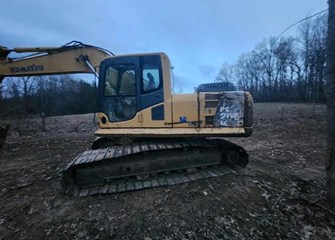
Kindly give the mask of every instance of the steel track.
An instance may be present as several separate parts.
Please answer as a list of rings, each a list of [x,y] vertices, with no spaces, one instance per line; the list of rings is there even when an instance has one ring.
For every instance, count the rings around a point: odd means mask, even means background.
[[[236,173],[236,171],[229,167],[224,165],[213,167],[209,167],[205,169],[197,169],[195,173],[182,172],[178,172],[166,174],[159,174],[154,177],[151,176],[147,179],[143,180],[139,180],[135,178],[129,179],[122,179],[116,180],[110,183],[107,183],[102,186],[98,186],[85,188],[80,188],[72,189],[71,192],[65,192],[68,194],[75,196],[80,196],[80,197],[96,195],[111,194],[126,192],[159,187],[168,186],[172,186],[184,183],[186,183],[198,180],[222,176],[230,174]]]
[[[233,150],[239,154],[241,160],[239,165],[244,166],[247,164],[248,156],[244,149],[237,145],[220,139],[186,139],[158,139],[143,141],[127,145],[119,145],[97,150],[86,151],[75,158],[65,169],[62,174],[62,186],[65,193],[69,195],[78,196],[88,196],[92,195],[124,192],[163,186],[174,185],[206,178],[221,176],[236,172],[226,164],[222,164],[222,159],[228,151]],[[149,179],[139,180],[135,177],[145,174],[151,177]],[[188,169],[197,169],[195,173],[184,171]]]

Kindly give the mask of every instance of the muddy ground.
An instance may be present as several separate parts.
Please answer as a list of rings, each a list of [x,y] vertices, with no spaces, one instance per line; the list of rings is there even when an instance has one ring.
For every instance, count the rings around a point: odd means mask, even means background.
[[[79,153],[89,148],[90,144],[94,139],[93,115],[51,117],[46,119],[46,132],[40,132],[41,119],[13,120],[8,140],[0,155],[0,239],[186,239],[335,239],[335,214],[326,203],[325,193],[326,107],[321,105],[291,104],[255,104],[255,125],[252,137],[241,139],[231,139],[246,148],[250,155],[250,162],[246,169],[240,170],[237,174],[198,181],[169,187],[150,189],[113,195],[107,195],[81,198],[65,196],[62,192],[59,182],[59,172]]]

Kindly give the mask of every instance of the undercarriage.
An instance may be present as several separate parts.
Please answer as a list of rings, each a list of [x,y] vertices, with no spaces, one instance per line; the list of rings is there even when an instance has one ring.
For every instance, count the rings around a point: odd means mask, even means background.
[[[87,196],[91,195],[115,193],[169,185],[174,185],[187,182],[234,173],[233,166],[238,165],[242,167],[246,166],[248,162],[248,155],[242,147],[222,139],[184,138],[158,138],[153,139],[138,139],[130,143],[111,143],[109,147],[104,147],[109,141],[101,141],[104,148],[88,151],[86,151],[78,156],[67,166],[62,175],[62,186],[65,193],[69,195],[78,196]]]

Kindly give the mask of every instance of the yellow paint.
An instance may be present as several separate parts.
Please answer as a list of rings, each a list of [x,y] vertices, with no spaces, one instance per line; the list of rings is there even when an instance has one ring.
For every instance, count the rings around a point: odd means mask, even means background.
[[[109,56],[108,54],[98,49],[92,48],[87,48],[83,47],[83,48],[70,49],[65,51],[51,54],[39,55],[29,58],[24,58],[19,60],[13,61],[9,59],[4,60],[0,61],[0,77],[13,76],[22,76],[45,75],[56,74],[79,73],[93,73],[83,62],[79,60],[80,56],[87,56],[89,60],[93,67],[98,67],[103,59]],[[25,71],[20,71],[20,69],[24,69],[25,67]]]
[[[245,133],[245,129],[242,127],[238,127],[236,128],[122,128],[104,129],[100,129],[95,132],[95,135],[107,137],[108,136],[112,136],[116,137],[117,136],[147,137],[151,137],[166,136],[164,137],[183,136],[188,137],[192,136],[196,137],[197,136],[202,136],[223,137],[227,137],[230,135],[239,135],[243,136]]]

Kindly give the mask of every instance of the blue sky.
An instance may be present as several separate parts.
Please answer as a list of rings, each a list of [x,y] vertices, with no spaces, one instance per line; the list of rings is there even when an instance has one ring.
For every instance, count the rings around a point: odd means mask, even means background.
[[[71,41],[75,40],[105,48],[117,54],[142,52],[163,51],[168,54],[174,67],[174,86],[176,92],[192,92],[194,87],[202,83],[214,81],[221,65],[225,62],[233,62],[243,53],[250,51],[259,42],[265,38],[278,35],[287,27],[296,21],[320,11],[328,7],[326,0],[185,0],[69,0],[46,1],[39,0],[12,0],[1,3],[1,15],[0,44],[9,48],[15,47],[46,46],[59,46]],[[296,28],[292,28],[286,35],[294,35]]]

